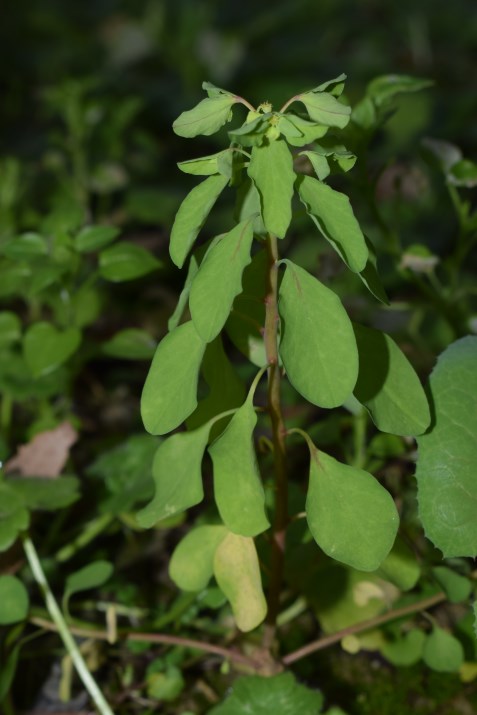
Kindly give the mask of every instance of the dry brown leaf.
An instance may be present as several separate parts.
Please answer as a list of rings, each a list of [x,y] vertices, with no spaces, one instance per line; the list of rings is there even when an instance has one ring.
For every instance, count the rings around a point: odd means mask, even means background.
[[[39,433],[28,443],[19,447],[15,456],[4,465],[7,473],[15,472],[23,476],[34,476],[52,478],[57,478],[61,473],[68,459],[71,447],[78,439],[78,433],[69,422],[65,421],[54,429]]]

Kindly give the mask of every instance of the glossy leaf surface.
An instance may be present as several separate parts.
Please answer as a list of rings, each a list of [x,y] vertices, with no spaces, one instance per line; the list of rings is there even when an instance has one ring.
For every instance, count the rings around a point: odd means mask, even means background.
[[[181,204],[175,218],[170,237],[170,255],[173,262],[181,269],[188,254],[218,197],[228,183],[228,179],[220,174],[216,174],[207,178],[191,190]]]
[[[228,532],[215,551],[213,569],[215,577],[219,586],[230,602],[237,625],[240,630],[247,632],[257,627],[265,618],[267,611],[267,606],[262,587],[260,570],[258,558],[253,539]]]
[[[294,183],[296,176],[293,170],[293,159],[285,141],[279,139],[253,148],[248,173],[252,179],[260,195],[261,208],[263,221],[267,231],[280,238],[284,237],[291,221],[291,201],[294,189]]]
[[[441,354],[429,380],[429,389],[434,417],[432,428],[418,439],[419,458],[416,473],[418,489],[419,514],[427,536],[443,553],[445,557],[462,556],[475,557],[477,553],[477,483],[475,477],[475,466],[477,462],[477,432],[475,428],[477,411],[477,337],[470,336],[456,341]]]
[[[388,555],[394,543],[399,522],[399,518],[393,499],[372,475],[363,470],[340,463],[332,457],[314,448],[310,450],[310,478],[306,504],[307,521],[313,537],[323,551],[332,558],[362,571],[375,571]]]
[[[163,338],[156,351],[144,386],[141,401],[141,414],[146,430],[152,434],[164,434],[178,427],[193,411],[197,405],[197,386],[200,366],[206,345],[197,334],[192,322],[188,321],[176,328]]]
[[[286,261],[286,271],[280,287],[279,313],[282,319],[282,334],[280,346],[280,354],[290,382],[301,395],[314,404],[327,408],[335,407],[343,404],[355,386],[358,373],[358,354],[352,326],[347,314],[338,296],[306,271],[290,261]]]

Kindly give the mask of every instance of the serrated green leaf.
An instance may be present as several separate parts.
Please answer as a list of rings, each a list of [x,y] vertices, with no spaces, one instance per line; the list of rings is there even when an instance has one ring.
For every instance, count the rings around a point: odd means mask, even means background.
[[[130,328],[118,332],[110,339],[101,345],[101,349],[103,353],[118,358],[134,360],[143,360],[152,359],[157,346],[156,341],[145,330]]]
[[[24,335],[23,350],[25,360],[33,376],[37,378],[47,375],[64,363],[75,353],[81,342],[81,332],[76,328],[69,328],[63,331],[59,331],[51,324],[47,322],[37,322],[30,326]]]
[[[228,318],[235,297],[242,291],[242,274],[245,267],[251,260],[250,253],[253,236],[253,220],[249,218],[239,224],[221,238],[207,253],[192,283],[189,300],[192,319],[197,332],[205,342],[210,342],[219,334]]]
[[[342,405],[354,388],[358,372],[358,354],[351,322],[341,302],[337,296],[306,271],[287,260],[285,274],[280,287],[279,313],[282,319],[282,335],[280,345],[280,353],[288,378],[297,391],[309,401],[319,406],[329,408]]]
[[[181,269],[189,252],[216,201],[228,182],[227,178],[219,174],[207,178],[191,190],[181,204],[175,218],[170,237],[170,255],[173,262]]]
[[[464,661],[464,652],[461,643],[452,635],[443,629],[435,625],[431,633],[427,638],[424,644],[423,651],[423,659],[427,666],[438,672],[457,672]]]
[[[141,414],[146,430],[152,434],[164,434],[178,427],[193,411],[197,405],[197,387],[200,366],[206,345],[197,334],[191,320],[176,328],[163,338],[156,351],[143,390],[141,400]]]
[[[352,271],[357,272],[364,270],[368,257],[368,250],[365,239],[351,207],[348,197],[314,178],[307,176],[301,176],[297,183],[300,197],[308,213],[324,237],[334,248]]]
[[[223,94],[219,92],[199,102],[193,109],[183,112],[173,123],[173,129],[176,134],[182,137],[191,138],[200,135],[210,136],[218,131],[225,123],[231,119],[231,110],[233,105],[237,102],[237,98],[233,95],[227,94]]]
[[[95,226],[86,226],[77,234],[74,240],[74,244],[77,251],[84,253],[96,251],[110,244],[120,233],[119,229],[113,226],[99,225]]]
[[[99,254],[99,272],[102,277],[112,282],[123,282],[136,279],[146,275],[160,267],[161,263],[147,250],[141,246],[126,241],[122,241],[103,251]]]
[[[401,590],[405,591],[414,587],[419,579],[421,571],[419,564],[414,553],[402,538],[398,535],[392,549],[377,571],[378,575],[394,584]]]
[[[209,582],[214,572],[214,557],[217,549],[221,543],[227,536],[227,529],[220,525],[204,525],[192,529],[179,543],[173,553],[169,566],[169,575],[176,585],[183,590],[195,592],[203,590]]]
[[[354,328],[359,355],[359,373],[354,393],[359,402],[366,407],[377,427],[384,432],[388,432],[399,435],[418,435],[423,433],[430,424],[430,414],[428,401],[417,375],[409,362],[398,346],[388,335],[374,329],[354,324]]]
[[[14,542],[18,536],[19,532],[27,528],[29,524],[29,513],[25,507],[22,497],[13,490],[6,484],[0,482],[0,552],[9,548]]]
[[[228,533],[218,546],[215,552],[213,564],[213,572],[218,584],[230,603],[238,628],[245,632],[251,631],[263,622],[267,612],[267,604],[263,592],[258,558],[253,539],[232,533]]]
[[[5,575],[0,575],[0,625],[4,626],[12,624],[25,619],[28,613],[29,605],[29,598],[27,590],[21,581],[14,576],[9,574]]]
[[[432,573],[434,577],[446,594],[448,599],[452,603],[459,603],[468,599],[472,590],[472,583],[468,578],[444,566],[437,566],[432,569]]]
[[[0,346],[3,347],[19,341],[21,337],[22,325],[20,319],[15,313],[8,311],[2,311],[0,314]]]
[[[253,148],[248,172],[260,195],[262,218],[267,231],[280,238],[284,237],[291,221],[292,214],[291,209],[291,201],[294,190],[294,183],[296,176],[293,170],[293,159],[285,141],[278,139]]]
[[[318,87],[314,90],[297,95],[293,100],[302,102],[305,106],[311,120],[325,126],[343,128],[347,125],[350,119],[351,112],[351,108],[341,103],[330,93],[324,91]]]
[[[307,521],[313,537],[323,551],[332,558],[362,571],[374,571],[379,567],[390,552],[395,539],[399,522],[399,517],[393,499],[374,477],[363,470],[340,463],[332,457],[316,449],[310,443],[310,478],[306,504]]]
[[[265,510],[265,497],[257,462],[253,441],[253,433],[257,420],[253,404],[253,394],[250,394],[244,404],[235,414],[226,429],[208,449],[213,463],[215,501],[222,519],[230,531],[245,536],[254,536],[269,528],[269,523]]]
[[[230,179],[232,174],[232,169],[233,149],[227,149],[220,152],[207,156],[180,162],[177,165],[179,169],[185,173],[193,175],[208,176],[220,173],[224,176]]]
[[[201,502],[203,498],[203,493],[201,469],[202,458],[207,444],[210,428],[208,423],[198,429],[190,432],[180,432],[171,436],[160,445],[155,455],[152,470],[155,487],[155,494],[153,500],[144,508],[136,514],[136,520],[141,527],[149,528],[159,521],[179,513]]]
[[[290,672],[269,677],[251,676],[243,676],[234,681],[231,693],[225,701],[212,709],[208,715],[262,715],[268,715],[272,712],[276,715],[318,715],[323,704],[323,698],[320,692],[308,688],[298,683]]]
[[[400,667],[407,667],[416,663],[421,659],[426,638],[424,632],[418,629],[413,629],[402,637],[393,641],[386,642],[381,649],[382,655],[394,665]]]
[[[477,462],[477,434],[475,427],[477,408],[477,337],[470,336],[456,341],[441,354],[429,380],[430,399],[433,407],[434,423],[431,429],[417,439],[419,454],[416,475],[418,486],[419,515],[427,536],[443,553],[445,557],[462,556],[476,557],[477,553],[477,522],[475,516],[477,505],[477,486],[475,478],[475,466]]]

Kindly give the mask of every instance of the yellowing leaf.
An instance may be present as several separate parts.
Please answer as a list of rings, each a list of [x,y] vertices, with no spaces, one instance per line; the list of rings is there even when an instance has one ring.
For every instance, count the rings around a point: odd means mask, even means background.
[[[178,587],[186,591],[200,591],[206,587],[214,571],[214,556],[219,545],[227,535],[227,530],[222,525],[204,525],[193,529],[183,538],[174,551],[169,566],[169,575]]]

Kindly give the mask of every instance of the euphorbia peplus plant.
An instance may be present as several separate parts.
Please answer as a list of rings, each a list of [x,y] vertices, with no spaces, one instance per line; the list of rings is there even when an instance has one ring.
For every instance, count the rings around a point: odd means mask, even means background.
[[[347,196],[325,184],[331,168],[349,171],[357,158],[340,143],[339,132],[350,122],[351,108],[340,100],[346,75],[290,98],[278,112],[267,102],[255,108],[239,96],[204,82],[207,98],[175,120],[174,131],[185,138],[213,134],[231,119],[234,107],[240,103],[249,110],[243,125],[229,132],[230,146],[215,154],[178,164],[185,173],[206,177],[188,194],[178,211],[171,234],[170,257],[180,269],[190,254],[187,279],[167,334],[157,348],[142,394],[142,417],[148,432],[163,436],[187,422],[187,427],[162,441],[154,461],[155,497],[137,516],[145,528],[203,501],[201,466],[206,448],[212,458],[215,501],[221,521],[197,526],[180,542],[171,559],[170,574],[179,587],[198,592],[214,576],[230,603],[239,629],[250,632],[266,619],[265,644],[272,644],[279,608],[287,524],[298,515],[291,513],[287,487],[286,438],[292,431],[301,434],[311,454],[306,503],[306,517],[312,537],[327,556],[361,571],[376,571],[389,554],[395,540],[400,518],[392,497],[370,472],[341,462],[321,450],[302,429],[287,429],[282,413],[281,384],[285,378],[306,401],[329,410],[346,404],[356,411],[367,410],[378,429],[399,435],[421,435],[431,421],[427,399],[412,366],[391,337],[377,330],[353,323],[335,292],[309,272],[281,255],[280,248],[292,222],[295,194],[316,228],[377,299],[387,302],[379,280],[373,250],[356,219]],[[257,423],[256,387],[266,373],[268,382],[266,411],[270,419],[275,477],[273,505],[268,509],[254,445],[254,430]],[[236,192],[235,212],[225,232],[191,252],[210,211],[223,191]],[[221,336],[223,332],[258,370],[247,395],[226,356]],[[269,552],[263,555],[268,582],[267,599],[263,593],[259,561],[254,539],[268,531]],[[211,391],[203,400],[197,399],[200,370]],[[297,167],[307,166],[316,176],[297,172]]]

